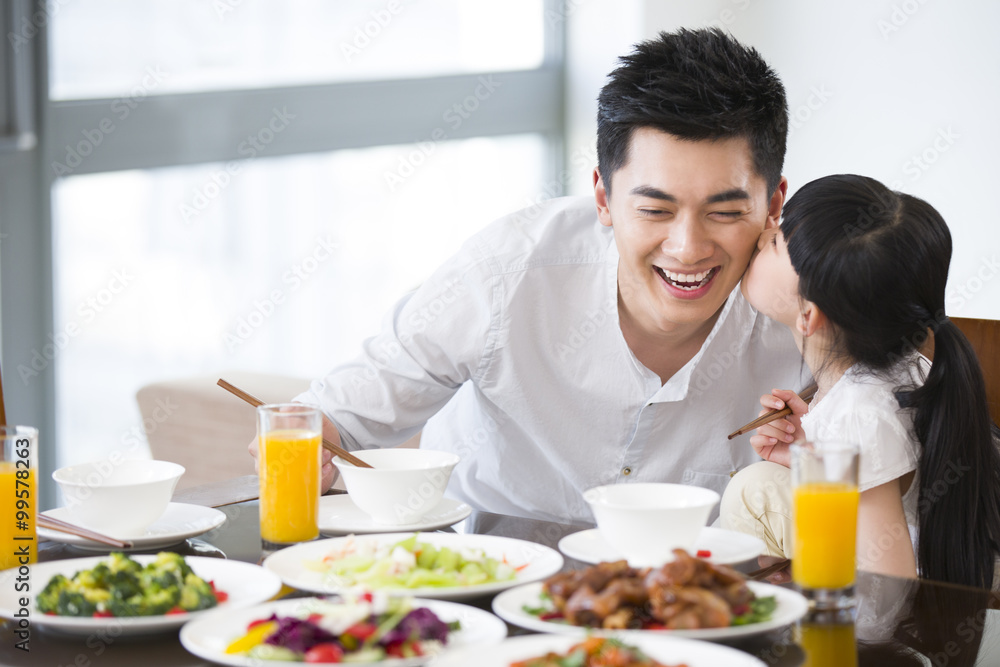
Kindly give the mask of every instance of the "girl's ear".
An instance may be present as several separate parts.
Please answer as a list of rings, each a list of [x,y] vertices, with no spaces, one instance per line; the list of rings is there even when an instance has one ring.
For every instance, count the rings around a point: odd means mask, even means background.
[[[814,303],[807,301],[803,301],[800,305],[800,312],[796,320],[796,329],[803,337],[807,337],[811,336],[828,324],[828,319],[825,315]]]

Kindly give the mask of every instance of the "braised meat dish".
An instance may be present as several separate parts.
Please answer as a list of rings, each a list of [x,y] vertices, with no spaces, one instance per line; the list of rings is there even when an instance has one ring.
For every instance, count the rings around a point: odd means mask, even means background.
[[[629,567],[626,561],[606,562],[582,570],[558,574],[545,581],[542,588],[569,624],[608,629],[690,629],[728,627],[735,617],[747,612],[754,597],[741,574],[726,566],[713,564],[691,556],[686,551],[677,549],[675,560],[657,568],[638,569]]]

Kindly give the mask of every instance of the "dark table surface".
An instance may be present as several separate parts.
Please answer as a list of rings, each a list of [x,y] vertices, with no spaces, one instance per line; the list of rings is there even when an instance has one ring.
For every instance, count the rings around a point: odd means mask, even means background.
[[[861,665],[932,665],[936,667],[970,665],[1000,665],[1000,623],[997,616],[998,598],[988,591],[877,575],[861,572],[857,584],[858,605],[853,614],[836,618],[812,615],[797,625],[727,644],[755,655],[770,665],[836,665],[840,666]],[[0,665],[60,667],[198,667],[211,664],[187,652],[179,642],[177,632],[134,638],[115,637],[108,633],[96,633],[86,638],[61,636],[36,626],[31,628],[30,652],[18,651],[12,622],[0,626]],[[186,555],[210,556],[259,563],[263,555],[260,541],[258,507],[255,499],[220,507],[229,519],[220,528],[167,549]],[[476,512],[458,528],[463,531],[524,539],[555,548],[560,537],[592,526],[569,525]],[[41,561],[96,555],[67,545],[42,542],[39,551]],[[470,601],[476,606],[489,610],[490,598]],[[567,558],[566,569],[582,568],[583,564]],[[825,646],[809,655],[805,646]],[[526,631],[510,627],[511,634],[521,634]],[[757,567],[750,562],[743,569]]]

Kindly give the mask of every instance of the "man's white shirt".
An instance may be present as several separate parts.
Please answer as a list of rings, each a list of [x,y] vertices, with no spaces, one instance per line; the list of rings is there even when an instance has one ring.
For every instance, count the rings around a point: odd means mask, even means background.
[[[627,346],[618,323],[617,253],[612,229],[599,224],[592,197],[555,199],[500,219],[475,236],[419,288],[399,301],[387,317],[381,333],[366,341],[359,358],[332,371],[295,400],[320,406],[336,425],[348,450],[398,445],[422,429],[421,447],[454,452],[462,459],[452,475],[447,495],[491,512],[566,522],[593,523],[593,518],[581,494],[593,486],[616,483],[677,482],[711,488],[721,493],[733,472],[757,460],[746,435],[728,442],[727,434],[758,415],[760,395],[774,388],[802,389],[807,372],[788,329],[753,310],[737,289],[731,294],[700,352],[664,384],[638,361]]]

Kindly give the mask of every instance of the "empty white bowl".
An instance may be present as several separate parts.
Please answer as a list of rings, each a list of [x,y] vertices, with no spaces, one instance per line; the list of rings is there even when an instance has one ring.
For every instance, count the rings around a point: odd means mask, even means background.
[[[74,522],[86,528],[120,538],[143,536],[147,527],[163,515],[167,508],[178,480],[185,471],[183,466],[171,462],[152,460],[104,460],[60,468],[52,474],[53,479],[58,483]]]
[[[374,467],[370,468],[357,467],[335,456],[333,461],[343,478],[349,496],[356,505],[377,523],[388,525],[403,525],[416,523],[439,503],[447,486],[452,471],[460,459],[456,454],[432,450],[400,448],[353,451],[354,455]]]
[[[602,536],[626,557],[631,567],[655,567],[674,559],[672,552],[675,548],[692,549],[713,508],[720,500],[719,494],[709,489],[681,484],[657,483],[635,483],[601,486],[590,489],[584,493],[584,498],[590,506]]]

